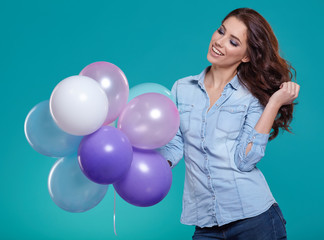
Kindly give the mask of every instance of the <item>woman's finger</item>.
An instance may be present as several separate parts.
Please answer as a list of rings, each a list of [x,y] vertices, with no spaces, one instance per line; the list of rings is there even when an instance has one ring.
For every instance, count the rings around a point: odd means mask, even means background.
[[[286,89],[287,85],[287,83],[285,82],[282,83],[282,88],[285,89]]]
[[[300,86],[301,85],[296,84],[295,94],[295,98],[297,98],[299,94]]]
[[[291,88],[291,94],[294,98],[295,94],[295,90],[296,86],[294,82],[290,82]]]
[[[291,94],[292,88],[291,84],[290,83],[292,82],[287,82],[287,90],[288,94]]]

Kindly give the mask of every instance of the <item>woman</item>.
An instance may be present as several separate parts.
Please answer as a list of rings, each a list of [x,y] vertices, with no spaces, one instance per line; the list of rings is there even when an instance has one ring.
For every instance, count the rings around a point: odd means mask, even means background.
[[[264,155],[266,144],[277,136],[279,127],[289,131],[289,124],[292,120],[293,102],[298,97],[299,87],[292,79],[291,66],[278,54],[278,42],[268,22],[256,11],[246,8],[241,8],[233,11],[226,16],[218,30],[213,34],[208,50],[207,59],[212,65],[207,67],[203,72],[195,76],[190,76],[179,80],[173,85],[172,92],[176,98],[181,121],[178,133],[167,145],[159,149],[160,153],[166,157],[173,168],[184,155],[186,168],[181,223],[196,226],[193,239],[242,239],[246,240],[261,239],[286,239],[285,220],[278,205],[273,196],[263,175],[256,165]]]

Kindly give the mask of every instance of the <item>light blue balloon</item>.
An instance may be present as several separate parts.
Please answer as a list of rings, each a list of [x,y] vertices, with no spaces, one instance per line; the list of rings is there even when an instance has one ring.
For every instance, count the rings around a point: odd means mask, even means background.
[[[82,172],[79,165],[77,154],[69,156],[60,159],[55,163],[50,172],[48,180],[48,187],[50,195],[55,204],[61,208],[67,211],[72,212],[83,212],[88,210],[96,206],[104,197],[108,188],[108,185],[103,185],[95,183],[88,179]]]
[[[170,90],[163,86],[159,84],[155,83],[144,83],[137,85],[130,89],[129,93],[128,102],[137,96],[146,93],[159,93],[164,95],[168,97],[175,103],[175,101],[174,97],[171,93]]]
[[[31,146],[38,152],[44,155],[52,157],[62,157],[76,153],[82,138],[82,136],[77,136],[71,135],[65,132],[58,127],[54,121],[50,113],[49,106],[49,99],[36,105],[28,114],[25,121],[25,134],[28,141]]]

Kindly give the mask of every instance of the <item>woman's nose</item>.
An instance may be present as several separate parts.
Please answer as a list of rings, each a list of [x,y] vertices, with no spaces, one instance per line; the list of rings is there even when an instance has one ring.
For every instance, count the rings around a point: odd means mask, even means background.
[[[225,38],[221,37],[217,39],[216,40],[215,42],[216,46],[221,47],[223,47],[224,39]]]

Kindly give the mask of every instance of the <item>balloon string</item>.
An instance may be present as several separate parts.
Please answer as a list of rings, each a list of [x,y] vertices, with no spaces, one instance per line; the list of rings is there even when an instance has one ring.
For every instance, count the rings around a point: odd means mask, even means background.
[[[114,232],[117,237],[116,229],[115,216],[115,211],[116,213],[115,209],[116,211],[116,192],[114,189],[114,213],[113,217],[114,227]]]

